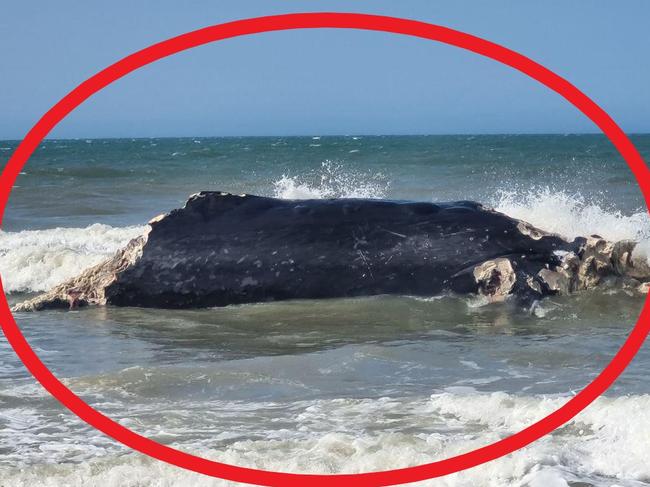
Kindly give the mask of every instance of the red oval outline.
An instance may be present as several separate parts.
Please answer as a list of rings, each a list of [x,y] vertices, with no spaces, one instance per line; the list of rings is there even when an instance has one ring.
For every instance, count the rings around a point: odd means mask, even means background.
[[[631,141],[606,112],[568,81],[521,54],[481,38],[445,27],[407,19],[356,13],[296,13],[246,19],[210,26],[166,40],[129,55],[86,80],[55,104],[34,126],[15,150],[0,177],[0,221],[3,216],[15,179],[30,156],[53,127],[85,100],[114,81],[147,64],[187,49],[219,40],[258,33],[294,29],[333,28],[357,29],[402,34],[441,42],[468,50],[505,64],[533,78],[565,98],[598,126],[622,155],[637,180],[647,205],[650,200],[650,171]],[[326,486],[335,481],[357,486],[391,485],[418,481],[454,473],[501,457],[525,446],[565,424],[604,392],[624,370],[638,351],[650,330],[650,296],[645,302],[637,323],[624,343],[612,360],[595,379],[559,409],[515,434],[475,450],[428,464],[392,470],[354,474],[294,474],[253,469],[216,462],[163,445],[129,430],[91,407],[59,381],[41,361],[31,348],[17,326],[3,291],[0,300],[0,316],[4,333],[20,359],[44,388],[81,419],[116,440],[133,449],[160,460],[193,471],[229,480],[262,485],[306,486]]]

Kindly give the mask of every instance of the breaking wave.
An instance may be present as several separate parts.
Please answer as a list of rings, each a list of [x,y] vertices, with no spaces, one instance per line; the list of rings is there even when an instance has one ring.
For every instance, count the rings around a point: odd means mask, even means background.
[[[485,393],[467,391],[437,393],[428,398],[406,400],[389,398],[369,399],[334,399],[299,402],[293,405],[298,429],[278,429],[252,439],[243,439],[234,431],[224,431],[215,423],[214,435],[201,440],[205,435],[185,430],[180,426],[165,430],[165,435],[177,447],[218,461],[254,468],[299,473],[355,473],[391,469],[422,464],[460,454],[515,433],[563,405],[569,398],[557,396],[516,395],[503,392]],[[417,485],[438,486],[510,485],[525,487],[566,487],[570,485],[609,486],[639,486],[650,480],[650,465],[647,461],[647,439],[650,434],[650,395],[636,395],[614,398],[602,397],[565,426],[530,445],[507,456],[463,472],[424,482]],[[30,468],[0,467],[0,480],[8,485],[25,486],[68,485],[73,486],[180,485],[221,486],[234,484],[189,472],[139,455],[119,453],[108,444],[98,445],[81,457],[67,462],[32,463]],[[57,436],[51,440],[63,451],[66,444]],[[419,426],[421,431],[415,434],[407,432],[409,424]],[[279,404],[263,403],[257,406],[263,409],[278,408]],[[222,402],[214,413],[225,407],[224,416],[233,412]],[[375,425],[361,430],[357,422],[364,423]],[[43,437],[38,442],[49,447],[48,437]],[[195,438],[178,442],[181,437]],[[155,429],[144,433],[155,434]]]
[[[84,228],[58,228],[43,230],[29,230],[17,232],[8,232],[0,231],[0,271],[5,292],[32,292],[45,291],[77,275],[85,269],[99,263],[106,258],[112,255],[132,239],[144,232],[144,227],[133,226],[129,227],[113,227],[101,224],[94,224]]]
[[[390,183],[384,175],[380,173],[373,174],[346,169],[341,164],[331,161],[324,161],[319,169],[299,176],[284,175],[273,183],[274,190],[273,195],[278,198],[287,199],[314,199],[337,198],[385,198],[390,187]]]
[[[650,238],[650,219],[647,211],[638,211],[628,216],[615,209],[609,209],[587,200],[580,195],[573,195],[563,191],[553,191],[548,187],[522,192],[500,191],[494,205],[497,210],[507,214],[512,217],[524,220],[547,231],[560,234],[567,238],[572,239],[576,237],[597,234],[609,240],[619,240],[628,239],[640,241]]]
[[[496,210],[518,219],[526,221],[543,230],[558,234],[570,240],[580,236],[598,235],[611,241],[632,240],[639,243],[635,252],[637,257],[650,257],[650,216],[647,211],[641,209],[631,214],[625,214],[617,209],[605,206],[589,200],[578,194],[574,194],[561,190],[554,190],[548,187],[540,187],[523,191],[499,191],[493,201],[489,202]]]

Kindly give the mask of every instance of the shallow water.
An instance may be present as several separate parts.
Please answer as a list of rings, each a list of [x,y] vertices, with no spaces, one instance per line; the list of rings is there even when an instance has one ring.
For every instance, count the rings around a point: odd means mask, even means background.
[[[161,442],[220,461],[283,471],[336,473],[381,470],[425,463],[461,453],[514,433],[562,405],[601,371],[625,340],[644,301],[634,290],[604,290],[545,300],[529,312],[504,304],[486,306],[476,298],[446,296],[427,299],[394,296],[318,301],[299,301],[182,311],[105,308],[18,314],[18,324],[40,357],[74,392],[120,423]],[[634,238],[646,242],[649,225],[630,175],[602,138],[587,136],[510,137],[444,137],[249,139],[187,139],[46,142],[19,182],[20,190],[12,198],[4,232],[0,236],[0,272],[12,303],[55,284],[110,254],[139,232],[148,218],[176,205],[197,190],[216,189],[291,197],[368,196],[433,200],[476,199],[560,233],[593,231],[609,238]],[[52,398],[30,377],[3,339],[0,344],[0,479],[7,485],[220,485],[224,482],[179,470],[131,452],[80,421]],[[427,485],[634,486],[650,484],[650,383],[647,379],[650,355],[645,347],[609,392],[563,428],[512,455],[462,473],[423,483]],[[637,136],[636,141],[648,157],[650,136]]]

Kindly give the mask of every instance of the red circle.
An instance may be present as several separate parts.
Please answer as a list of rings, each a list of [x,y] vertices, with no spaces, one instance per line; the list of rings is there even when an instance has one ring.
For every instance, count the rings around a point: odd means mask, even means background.
[[[139,68],[162,58],[197,46],[224,39],[257,33],[295,29],[334,28],[358,29],[402,34],[441,42],[468,50],[495,60],[521,71],[564,97],[599,127],[621,154],[632,171],[642,191],[647,205],[650,200],[650,173],[641,156],[629,139],[607,113],[568,81],[525,56],[492,42],[449,28],[406,19],[354,13],[298,13],[247,19],[207,27],[160,42],[128,56],[103,70],[82,83],[51,108],[34,126],[16,149],[0,176],[0,221],[3,216],[10,193],[16,178],[26,162],[41,141],[60,121],[85,100],[114,81]],[[486,446],[451,458],[413,467],[377,472],[329,475],[281,473],[234,466],[192,455],[158,443],[128,429],[89,406],[56,378],[33,351],[19,329],[3,292],[0,301],[0,315],[5,335],[19,357],[34,376],[54,397],[83,420],[126,446],[158,459],[189,470],[229,480],[262,485],[328,485],[332,482],[344,482],[357,486],[391,485],[418,481],[445,475],[476,466],[520,449],[566,423],[591,403],[611,385],[635,356],[650,330],[650,300],[646,300],[638,321],[623,345],[612,360],[594,380],[557,410],[519,432]]]

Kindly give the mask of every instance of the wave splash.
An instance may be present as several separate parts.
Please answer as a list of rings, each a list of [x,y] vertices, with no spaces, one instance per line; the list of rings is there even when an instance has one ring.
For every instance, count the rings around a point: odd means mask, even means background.
[[[518,219],[523,220],[543,230],[558,234],[570,240],[580,236],[598,235],[610,241],[631,240],[638,242],[634,257],[650,259],[650,216],[647,211],[641,209],[627,216],[618,209],[605,207],[578,194],[572,194],[564,190],[555,190],[546,186],[518,191],[498,191],[491,204],[496,210]]]
[[[391,184],[384,175],[380,173],[372,174],[346,169],[341,164],[328,160],[321,163],[321,167],[317,170],[298,176],[283,175],[279,180],[273,182],[273,196],[282,199],[315,199],[338,198],[371,198],[376,199],[386,197]]]
[[[126,227],[113,227],[101,224],[94,224],[84,228],[58,228],[43,230],[29,230],[17,232],[8,232],[0,231],[0,271],[5,292],[33,292],[46,291],[59,284],[74,277],[86,269],[101,262],[112,255],[132,239],[144,233],[145,227],[134,226]]]

